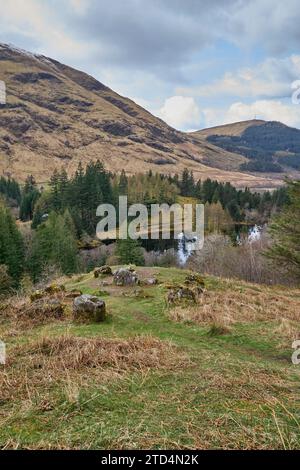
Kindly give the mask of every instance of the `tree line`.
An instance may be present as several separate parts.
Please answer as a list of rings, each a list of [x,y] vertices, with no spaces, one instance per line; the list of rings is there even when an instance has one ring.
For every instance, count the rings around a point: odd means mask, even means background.
[[[226,231],[227,227],[245,219],[248,213],[254,212],[260,216],[266,217],[283,207],[290,207],[294,202],[293,192],[296,188],[289,186],[272,192],[254,193],[247,188],[243,190],[237,189],[229,183],[220,183],[210,179],[195,181],[193,174],[185,169],[182,175],[167,175],[155,174],[151,171],[145,174],[127,175],[124,170],[119,174],[113,174],[107,171],[101,162],[89,163],[85,169],[80,163],[74,175],[69,177],[65,170],[55,171],[46,187],[40,189],[32,176],[28,177],[22,188],[14,179],[1,177],[0,182],[0,191],[2,198],[0,205],[0,284],[18,288],[24,274],[30,275],[34,283],[38,280],[47,266],[57,266],[62,274],[71,274],[81,269],[78,257],[79,240],[86,236],[94,237],[97,223],[96,209],[100,203],[110,203],[117,206],[119,195],[127,195],[129,205],[137,202],[149,205],[155,203],[164,203],[173,204],[180,198],[191,198],[206,205],[206,231]],[[124,263],[131,262],[143,264],[139,241],[122,241],[117,244],[117,254]],[[11,203],[19,205],[19,217],[21,222],[28,222],[24,225],[16,221],[10,209]],[[23,227],[29,224],[32,229],[24,233]]]

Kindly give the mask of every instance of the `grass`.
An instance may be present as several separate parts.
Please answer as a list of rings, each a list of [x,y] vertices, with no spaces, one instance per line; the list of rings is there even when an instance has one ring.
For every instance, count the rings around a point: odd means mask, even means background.
[[[147,298],[127,296],[128,289],[105,286],[110,295],[104,298],[111,317],[103,324],[74,324],[66,311],[66,319],[32,324],[7,316],[0,325],[0,337],[6,340],[8,352],[8,363],[0,372],[1,387],[0,410],[0,447],[12,449],[139,449],[143,448],[162,449],[214,449],[295,449],[300,447],[299,384],[299,366],[294,366],[291,361],[293,339],[299,337],[300,315],[300,290],[261,286],[206,277],[206,292],[197,306],[169,309],[166,304],[166,284],[183,282],[187,272],[173,268],[138,268],[140,277],[157,276],[159,285],[142,288],[150,294]],[[64,280],[67,289],[80,289],[85,293],[96,293],[102,290],[101,280],[89,275]]]

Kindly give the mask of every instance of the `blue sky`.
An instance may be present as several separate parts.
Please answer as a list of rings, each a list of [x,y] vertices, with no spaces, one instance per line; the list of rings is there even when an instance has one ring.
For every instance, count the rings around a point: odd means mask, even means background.
[[[30,51],[43,54],[90,73],[105,84],[121,94],[131,98],[178,129],[190,130],[257,117],[261,119],[281,121],[291,126],[300,127],[300,105],[293,104],[291,99],[293,82],[300,79],[300,8],[297,0],[181,0],[11,0],[0,0],[0,42],[10,43]]]

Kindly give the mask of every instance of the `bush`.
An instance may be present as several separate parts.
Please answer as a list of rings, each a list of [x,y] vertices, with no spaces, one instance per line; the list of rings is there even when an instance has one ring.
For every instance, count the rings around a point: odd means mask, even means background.
[[[265,249],[270,245],[270,241],[266,234],[263,233],[260,240],[249,243],[247,239],[242,240],[241,244],[237,246],[233,245],[229,237],[215,234],[206,237],[203,249],[199,252],[195,252],[188,262],[188,267],[202,273],[205,273],[227,278],[235,278],[244,280],[250,282],[270,284],[289,284],[291,280],[283,269],[275,268],[273,263],[264,256]]]
[[[143,250],[141,246],[139,241],[128,238],[124,240],[118,240],[117,243],[116,254],[119,258],[122,264],[134,264],[138,266],[144,266],[145,262]]]
[[[145,262],[146,266],[170,267],[177,267],[178,265],[178,257],[176,252],[174,249],[170,249],[163,252],[165,253],[157,252],[153,251],[145,253]]]

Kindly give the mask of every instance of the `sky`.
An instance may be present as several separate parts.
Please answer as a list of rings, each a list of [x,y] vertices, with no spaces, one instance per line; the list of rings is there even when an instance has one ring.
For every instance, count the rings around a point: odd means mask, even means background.
[[[197,0],[8,0],[0,0],[0,42],[12,44],[18,47],[54,58],[66,64],[87,72],[117,92],[132,99],[177,129],[189,131],[252,118],[280,121],[288,125],[300,128],[300,23],[299,0]]]

